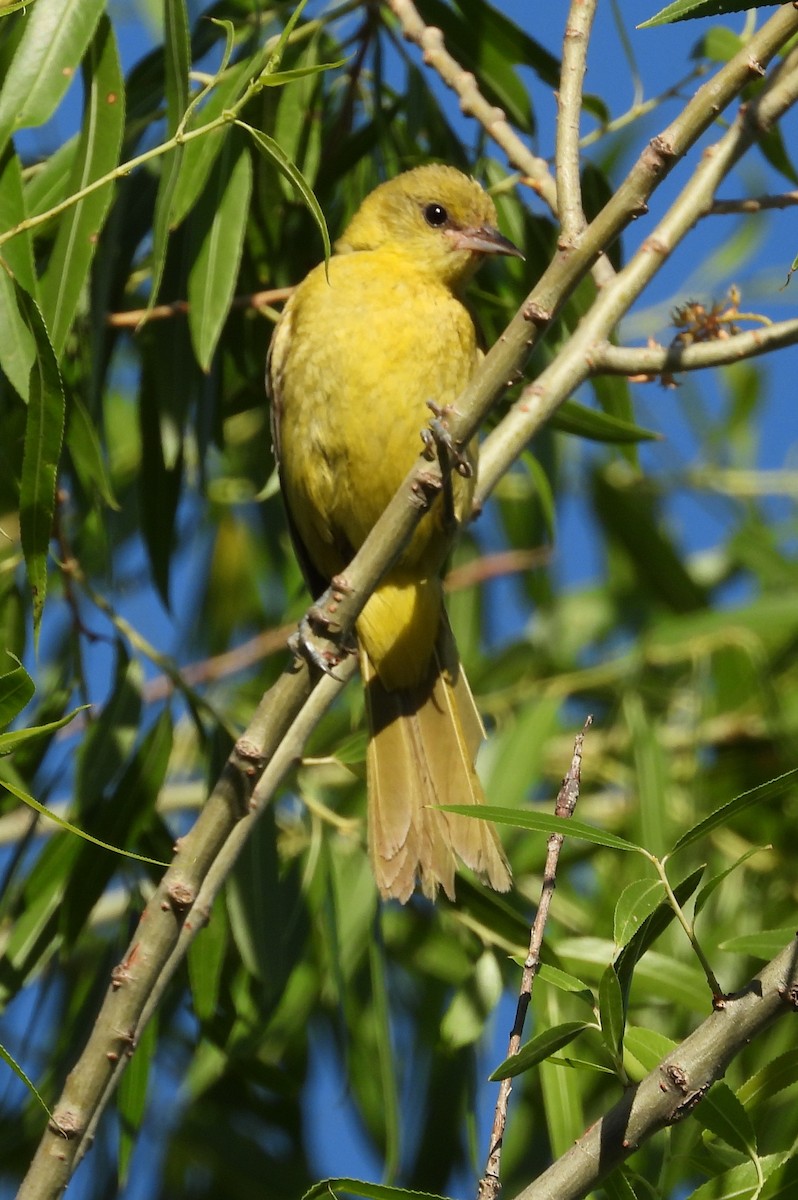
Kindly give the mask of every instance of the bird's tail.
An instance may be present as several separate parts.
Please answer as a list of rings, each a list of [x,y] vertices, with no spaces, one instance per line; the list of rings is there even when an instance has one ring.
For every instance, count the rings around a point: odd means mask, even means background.
[[[365,649],[360,654],[370,735],[367,757],[370,852],[377,884],[383,897],[408,901],[418,880],[425,895],[433,899],[439,885],[452,900],[457,856],[498,892],[510,889],[510,871],[494,827],[488,822],[439,811],[437,805],[484,803],[484,795],[474,767],[475,754],[485,734],[444,614],[435,647],[428,679],[414,687],[389,690],[382,684]]]

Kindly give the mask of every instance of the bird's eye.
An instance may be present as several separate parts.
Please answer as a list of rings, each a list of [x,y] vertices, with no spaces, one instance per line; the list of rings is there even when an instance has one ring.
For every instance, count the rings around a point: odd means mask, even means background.
[[[426,205],[423,211],[424,218],[429,225],[435,228],[439,228],[445,226],[449,221],[449,216],[446,209],[438,203],[431,203]]]

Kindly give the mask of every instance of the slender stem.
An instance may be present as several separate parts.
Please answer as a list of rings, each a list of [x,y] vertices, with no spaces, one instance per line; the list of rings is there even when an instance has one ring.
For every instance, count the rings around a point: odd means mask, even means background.
[[[438,28],[426,25],[411,0],[389,0],[390,7],[399,22],[404,36],[418,46],[423,54],[425,64],[437,72],[445,84],[458,94],[462,111],[477,120],[486,132],[506,154],[511,164],[523,174],[528,185],[539,194],[553,213],[557,213],[557,191],[555,181],[545,160],[534,155],[510,125],[503,110],[490,104],[482,95],[474,75],[463,69],[446,49],[442,31]]]
[[[596,11],[597,0],[572,0],[565,27],[559,91],[556,136],[556,172],[559,217],[561,226],[560,245],[565,248],[573,244],[587,225],[582,204],[580,173],[580,123],[582,103],[582,92],[590,34]]]
[[[603,342],[590,351],[588,366],[590,375],[610,375],[642,376],[653,379],[660,375],[727,365],[798,343],[798,317],[761,328],[734,334],[723,339],[690,345],[675,344],[670,346],[625,347]]]
[[[556,884],[556,876],[564,835],[554,834],[548,838],[546,859],[540,901],[531,930],[528,953],[524,965],[516,1013],[509,1041],[507,1058],[519,1052],[527,1011],[531,1001],[533,985],[539,969],[543,937]],[[479,1184],[477,1200],[497,1200],[500,1189],[500,1175],[502,1148],[512,1084],[511,1077],[501,1081],[495,1111],[485,1172]],[[582,730],[575,738],[571,763],[562,783],[555,805],[555,815],[564,818],[572,817],[579,797],[583,743],[586,731],[592,723],[593,717],[588,715]]]
[[[666,860],[661,860],[652,855],[648,856],[655,867],[662,883],[668,900],[691,945],[703,969],[713,997],[713,1001],[716,1005],[723,1000],[724,994],[709,962],[696,937],[694,926],[687,918],[674,892],[669,880],[666,869]]]

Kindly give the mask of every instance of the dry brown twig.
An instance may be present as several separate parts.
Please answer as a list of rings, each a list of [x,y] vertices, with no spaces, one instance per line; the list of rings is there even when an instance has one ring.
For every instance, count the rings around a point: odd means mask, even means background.
[[[524,964],[517,1008],[510,1036],[507,1057],[517,1054],[520,1049],[526,1016],[531,999],[533,985],[539,968],[543,937],[556,884],[556,874],[565,834],[551,834],[548,840],[540,902],[531,930],[529,948]],[[495,1111],[485,1172],[479,1184],[477,1200],[497,1200],[501,1188],[500,1178],[501,1156],[510,1095],[512,1090],[512,1081],[509,1077],[501,1081]],[[585,734],[594,719],[588,714],[582,730],[575,738],[572,761],[560,787],[555,806],[555,816],[565,819],[572,818],[580,793],[582,753]]]

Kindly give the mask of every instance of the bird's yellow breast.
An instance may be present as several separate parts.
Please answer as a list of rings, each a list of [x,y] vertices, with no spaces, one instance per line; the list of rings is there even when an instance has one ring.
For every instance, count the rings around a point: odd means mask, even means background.
[[[453,292],[406,257],[388,248],[332,257],[327,277],[323,264],[311,272],[293,295],[278,326],[272,350],[271,377],[277,420],[282,477],[287,503],[311,561],[326,579],[340,571],[377,521],[422,449],[420,434],[430,421],[429,400],[442,407],[455,401],[474,370],[477,352],[474,327],[469,313]],[[420,524],[400,563],[431,574],[440,570],[452,533],[443,529],[438,503]],[[454,475],[456,513],[462,517],[470,502],[474,482]]]

